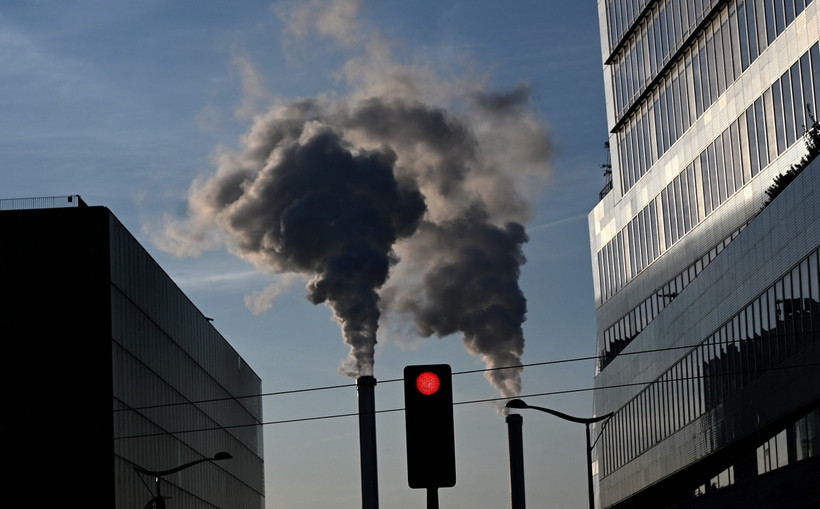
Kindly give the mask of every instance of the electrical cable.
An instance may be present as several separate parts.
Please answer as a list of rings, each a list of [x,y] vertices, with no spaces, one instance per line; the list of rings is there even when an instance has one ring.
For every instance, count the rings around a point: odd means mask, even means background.
[[[249,395],[220,397],[200,400],[170,403],[115,409],[114,412],[134,411],[141,410],[185,405],[209,403],[224,401],[247,399],[251,398],[276,396],[317,391],[356,387],[355,382],[346,384],[332,385],[272,392]],[[549,361],[545,361],[498,367],[459,371],[452,372],[453,376],[488,372],[509,369],[520,369],[531,367],[598,360],[601,356],[587,356]],[[633,355],[683,349],[691,349],[696,347],[690,346],[675,346],[631,352],[622,352],[618,355]],[[394,378],[392,379],[378,380],[379,384],[402,382],[404,378]]]
[[[176,435],[186,433],[213,431],[251,427],[276,425],[359,416],[359,412],[332,414],[301,418],[288,419],[235,425],[221,426],[194,429],[130,435],[113,438],[117,440],[143,438],[166,435]],[[661,381],[657,380],[648,382],[644,381],[597,387],[591,387],[544,392],[519,395],[518,398],[528,398],[560,395],[637,386],[649,385],[653,383],[670,383],[703,378],[707,378],[700,376],[689,376]],[[505,401],[513,398],[507,397],[490,398],[453,402],[454,406]],[[818,367],[820,363],[809,363],[803,364],[766,368],[766,372],[779,370]],[[710,375],[709,378],[741,375],[752,371],[747,370]],[[404,411],[404,408],[374,410],[375,414],[391,413]]]

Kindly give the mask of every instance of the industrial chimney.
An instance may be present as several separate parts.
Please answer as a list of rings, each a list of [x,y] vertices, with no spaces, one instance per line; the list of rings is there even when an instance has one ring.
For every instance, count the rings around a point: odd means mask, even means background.
[[[525,497],[524,466],[523,451],[523,439],[522,434],[523,420],[521,415],[517,414],[509,414],[506,418],[508,429],[510,464],[511,509],[526,509]]]
[[[376,380],[373,376],[362,376],[357,379],[359,414],[360,448],[361,478],[362,494],[362,509],[378,509],[377,451],[376,442],[375,402],[374,391]]]

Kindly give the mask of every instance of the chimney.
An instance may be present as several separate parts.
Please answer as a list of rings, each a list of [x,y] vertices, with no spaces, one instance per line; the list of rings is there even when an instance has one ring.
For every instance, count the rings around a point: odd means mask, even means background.
[[[362,504],[362,509],[378,509],[378,491],[375,407],[374,389],[376,384],[376,379],[372,376],[361,376],[357,380],[359,415],[360,449]]]
[[[517,414],[511,414],[506,417],[508,428],[509,451],[510,459],[510,473],[511,509],[526,509],[525,497],[524,466],[522,429],[523,425],[523,419],[521,415]]]

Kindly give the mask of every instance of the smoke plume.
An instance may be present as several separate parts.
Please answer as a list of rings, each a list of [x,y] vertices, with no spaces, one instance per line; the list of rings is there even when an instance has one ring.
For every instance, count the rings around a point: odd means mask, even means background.
[[[461,332],[467,351],[482,358],[489,368],[520,364],[524,346],[522,325],[526,317],[526,300],[518,284],[529,215],[528,201],[535,181],[545,177],[550,150],[545,126],[530,109],[530,90],[525,84],[502,92],[487,90],[480,79],[444,79],[431,68],[397,63],[377,33],[366,34],[355,15],[358,2],[334,1],[322,12],[318,1],[309,3],[316,9],[283,9],[280,16],[294,23],[293,33],[305,37],[311,30],[344,43],[365,39],[365,52],[348,60],[343,69],[349,90],[343,95],[278,102],[256,118],[236,149],[218,151],[215,173],[197,179],[189,190],[187,219],[168,221],[158,244],[168,250],[188,255],[223,246],[267,272],[307,276],[307,297],[312,303],[330,306],[351,352],[340,371],[352,376],[371,375],[379,322],[398,320],[411,323],[416,335],[442,337]],[[506,397],[520,392],[520,369],[488,371],[488,379]],[[253,298],[257,312],[274,299],[276,289]],[[345,16],[332,23],[334,9]]]

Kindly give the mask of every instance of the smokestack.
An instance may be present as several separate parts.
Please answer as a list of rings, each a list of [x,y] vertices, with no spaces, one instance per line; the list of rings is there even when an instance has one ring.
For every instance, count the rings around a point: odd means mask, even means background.
[[[376,384],[376,379],[372,376],[361,376],[357,380],[359,415],[361,479],[362,493],[362,509],[378,509],[378,491],[375,407],[374,389]]]
[[[508,433],[510,464],[511,509],[525,509],[525,492],[524,469],[523,446],[522,432],[523,422],[522,416],[518,414],[511,414],[506,417],[506,421],[508,426]]]

